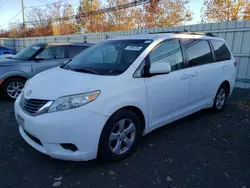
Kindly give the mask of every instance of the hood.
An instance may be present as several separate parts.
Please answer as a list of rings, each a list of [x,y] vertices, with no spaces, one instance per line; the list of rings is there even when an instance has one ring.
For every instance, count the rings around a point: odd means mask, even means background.
[[[17,62],[18,63],[23,63],[23,60],[19,60],[13,59],[11,58],[15,56],[13,55],[7,54],[9,55],[1,55],[0,58],[0,67],[3,66],[15,66]]]
[[[13,57],[15,55],[11,54],[2,54],[1,56],[0,54],[0,59],[8,57]]]
[[[111,83],[115,80],[114,76],[105,76],[89,74],[76,72],[70,70],[66,70],[58,67],[45,71],[35,76],[28,81],[24,89],[25,98],[32,99],[54,100],[60,97],[70,95],[79,94],[92,91],[100,90],[106,85]],[[29,92],[29,96],[25,95]]]

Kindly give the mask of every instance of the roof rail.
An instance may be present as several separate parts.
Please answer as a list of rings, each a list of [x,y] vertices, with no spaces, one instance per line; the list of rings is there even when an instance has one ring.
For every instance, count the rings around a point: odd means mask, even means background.
[[[204,35],[214,37],[216,36],[211,33],[197,32],[190,32],[185,30],[183,31],[167,31],[153,32],[148,33],[151,34],[159,34],[163,33],[161,34],[168,33],[179,34],[183,34],[198,35]]]

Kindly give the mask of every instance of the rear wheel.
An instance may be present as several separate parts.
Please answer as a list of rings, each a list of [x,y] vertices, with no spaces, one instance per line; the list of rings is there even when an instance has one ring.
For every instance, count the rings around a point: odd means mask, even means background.
[[[2,89],[1,89],[2,91],[1,92],[4,98],[8,100],[14,100],[20,95],[25,84],[25,80],[21,78],[9,78],[11,79],[7,79],[2,85]]]
[[[129,156],[135,149],[137,145],[141,135],[141,124],[139,119],[136,114],[133,111],[129,110],[122,110],[120,111],[119,111],[113,115],[111,117],[106,124],[102,132],[99,144],[99,156],[102,160],[109,161],[114,161],[121,160]]]
[[[224,109],[227,99],[228,95],[227,87],[223,84],[224,85],[221,85],[216,94],[214,102],[212,109],[216,112],[218,112]]]

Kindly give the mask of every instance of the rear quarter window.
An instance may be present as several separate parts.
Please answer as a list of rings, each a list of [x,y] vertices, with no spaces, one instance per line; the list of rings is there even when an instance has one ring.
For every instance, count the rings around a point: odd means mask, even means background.
[[[213,46],[216,59],[216,61],[222,61],[231,59],[231,54],[225,43],[223,41],[215,40],[211,40],[212,46]]]

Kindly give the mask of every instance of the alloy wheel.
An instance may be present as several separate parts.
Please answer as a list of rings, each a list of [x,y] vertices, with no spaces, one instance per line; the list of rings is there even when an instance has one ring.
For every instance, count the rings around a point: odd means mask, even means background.
[[[7,87],[7,92],[8,96],[12,98],[12,99],[16,99],[21,93],[24,86],[25,85],[21,82],[17,81],[13,82],[11,82]]]
[[[215,104],[218,109],[221,109],[224,105],[226,98],[226,93],[224,88],[222,88],[224,87],[220,88],[220,90],[219,90],[217,95],[216,98]]]
[[[112,130],[109,139],[109,146],[112,152],[119,155],[123,154],[129,150],[132,146],[135,140],[136,134],[136,127],[133,121],[129,119],[122,119],[118,121]]]

